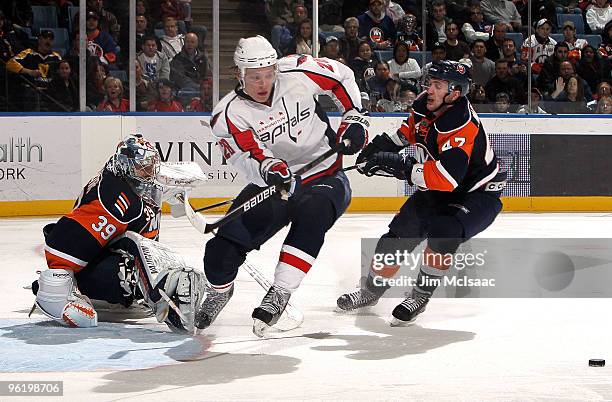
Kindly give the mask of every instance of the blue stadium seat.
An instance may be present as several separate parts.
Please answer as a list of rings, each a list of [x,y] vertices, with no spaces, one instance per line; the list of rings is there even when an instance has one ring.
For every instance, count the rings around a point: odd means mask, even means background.
[[[592,46],[596,49],[599,47],[602,42],[602,38],[600,35],[596,34],[576,34],[577,38],[587,40],[588,44]]]
[[[524,41],[524,39],[523,35],[519,32],[509,32],[507,33],[506,34],[506,38],[509,38],[513,40],[515,44],[516,49],[520,52],[520,50]]]
[[[53,28],[58,28],[58,21],[57,8],[54,6],[32,6],[32,10],[33,16],[32,27],[35,34],[39,33],[42,27]]]
[[[117,78],[123,82],[124,83],[128,82],[128,76],[126,71],[122,70],[110,70],[109,73],[110,76]]]
[[[583,18],[581,14],[557,14],[557,24],[560,30],[561,29],[565,21],[572,21],[576,28],[576,34],[584,34],[585,30]]]
[[[380,61],[390,61],[393,57],[393,51],[389,50],[375,50],[375,53]]]
[[[165,34],[164,30],[162,29],[154,29],[155,36],[158,38],[162,38]]]
[[[426,64],[432,61],[432,55],[430,51],[424,51],[426,52],[420,51],[410,51],[409,56],[417,61],[418,64],[421,68],[424,64],[423,63],[423,53],[425,56],[425,64]]]
[[[564,40],[564,35],[562,34],[554,33],[556,34],[551,33],[549,36],[558,43],[563,42]]]
[[[63,57],[67,53],[70,48],[70,46],[68,30],[64,28],[56,28],[42,27],[41,30],[48,30],[53,32],[55,37],[53,44],[53,50],[59,52]]]

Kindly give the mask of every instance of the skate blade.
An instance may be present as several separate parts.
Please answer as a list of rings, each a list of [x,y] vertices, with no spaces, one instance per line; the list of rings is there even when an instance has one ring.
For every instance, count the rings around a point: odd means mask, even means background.
[[[410,326],[415,323],[416,319],[416,317],[409,321],[406,321],[400,320],[392,316],[388,319],[388,321],[391,327],[405,327]]]
[[[253,332],[257,337],[262,338],[266,336],[271,327],[269,325],[262,321],[254,317],[253,322]]]

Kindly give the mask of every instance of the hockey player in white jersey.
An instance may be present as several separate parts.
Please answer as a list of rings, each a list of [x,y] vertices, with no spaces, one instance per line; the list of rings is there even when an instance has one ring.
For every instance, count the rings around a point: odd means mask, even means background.
[[[286,306],[291,295],[314,263],[323,244],[325,234],[348,206],[351,196],[348,180],[342,170],[342,154],[349,155],[359,152],[367,141],[368,119],[362,113],[360,94],[351,69],[333,60],[305,55],[291,55],[277,60],[276,51],[264,37],[256,36],[240,40],[233,58],[239,71],[240,86],[221,100],[212,112],[211,127],[225,159],[244,173],[250,183],[241,192],[232,206],[238,206],[264,187],[276,186],[284,191],[290,198],[273,197],[221,227],[213,239],[207,242],[204,257],[204,270],[213,290],[207,296],[196,316],[196,327],[205,328],[211,324],[232,296],[236,275],[248,252],[259,247],[287,224],[291,227],[282,247],[275,271],[274,282],[261,303],[253,312],[255,334],[261,336],[267,327],[276,323]],[[337,132],[332,129],[326,114],[315,98],[321,94],[331,94],[343,114],[341,125]],[[348,140],[338,156],[329,158],[297,178],[293,173],[344,140]]]

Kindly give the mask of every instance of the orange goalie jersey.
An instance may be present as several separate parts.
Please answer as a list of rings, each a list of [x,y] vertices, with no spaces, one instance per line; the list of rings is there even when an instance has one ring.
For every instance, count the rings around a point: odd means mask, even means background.
[[[102,250],[115,238],[128,231],[133,231],[145,237],[157,240],[159,223],[161,211],[160,207],[145,201],[133,191],[129,183],[125,180],[116,176],[105,167],[99,175],[92,179],[84,188],[72,211],[60,219],[46,236],[45,254],[47,262],[49,268],[58,268],[71,270],[77,272],[96,259]]]

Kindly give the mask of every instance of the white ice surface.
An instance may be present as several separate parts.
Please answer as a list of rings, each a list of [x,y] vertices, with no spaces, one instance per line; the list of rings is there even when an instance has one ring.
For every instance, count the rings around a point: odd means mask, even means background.
[[[398,299],[386,299],[362,315],[343,315],[333,312],[337,296],[355,287],[360,273],[360,237],[377,237],[384,232],[391,215],[346,215],[330,231],[319,259],[291,300],[307,317],[302,327],[261,341],[252,334],[250,314],[265,293],[244,271],[238,275],[234,297],[207,333],[194,338],[172,334],[152,318],[100,324],[96,329],[71,329],[58,327],[39,314],[26,318],[33,301],[31,292],[22,288],[36,278],[35,270],[44,268],[41,227],[54,218],[0,219],[0,254],[3,266],[0,287],[0,380],[64,380],[64,401],[158,400],[299,399],[479,401],[540,401],[612,400],[612,369],[588,367],[588,358],[612,359],[611,299],[434,299],[414,327],[390,328],[385,321]],[[612,214],[503,214],[481,237],[612,237]],[[160,239],[184,255],[189,264],[200,266],[206,237],[197,233],[184,218],[176,220],[164,215]],[[271,279],[285,230],[248,258]],[[30,400],[54,400],[48,397]]]

